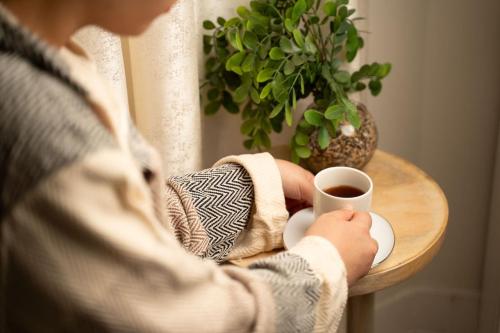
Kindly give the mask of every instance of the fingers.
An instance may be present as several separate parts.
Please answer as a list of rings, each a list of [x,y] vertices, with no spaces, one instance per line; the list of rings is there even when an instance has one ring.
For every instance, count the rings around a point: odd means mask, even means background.
[[[352,222],[354,222],[361,226],[362,226],[368,230],[370,230],[372,224],[372,220],[370,214],[366,212],[356,212],[354,215],[353,219],[352,217]]]
[[[348,221],[350,221],[353,217],[355,213],[353,210],[347,209],[341,209],[343,210],[338,210],[327,213],[328,216],[329,214],[332,218],[336,218]]]
[[[314,178],[311,173],[312,179],[308,177],[306,176],[301,179],[299,184],[300,188],[300,196],[301,196],[300,200],[304,201],[310,204],[313,204],[314,185],[312,181]]]
[[[280,172],[284,193],[286,198],[298,200],[312,205],[313,201],[314,185],[314,175],[301,167],[288,161],[276,159],[276,163]]]
[[[365,212],[356,212],[353,217],[351,221],[366,230],[367,233],[369,234],[370,228],[371,230],[372,222],[371,216],[369,213]],[[369,235],[370,244],[370,251],[373,256],[375,256],[378,251],[378,246],[379,248],[378,242]]]

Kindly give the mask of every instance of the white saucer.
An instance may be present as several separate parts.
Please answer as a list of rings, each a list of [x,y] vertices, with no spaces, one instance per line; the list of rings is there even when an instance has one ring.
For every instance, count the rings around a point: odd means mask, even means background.
[[[394,233],[391,226],[388,221],[376,213],[370,212],[372,219],[372,226],[370,230],[370,235],[378,242],[379,248],[372,265],[374,267],[386,259],[392,251],[395,241]],[[314,214],[312,208],[307,208],[299,211],[290,218],[284,230],[283,236],[285,247],[288,249],[292,247],[302,239],[307,229],[314,221]]]

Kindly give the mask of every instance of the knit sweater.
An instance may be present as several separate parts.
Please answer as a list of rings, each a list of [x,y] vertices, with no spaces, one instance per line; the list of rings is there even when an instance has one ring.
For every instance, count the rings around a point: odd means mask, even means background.
[[[268,154],[233,156],[218,162],[213,168],[187,175],[163,179],[158,155],[136,130],[122,104],[98,75],[94,65],[77,45],[70,43],[63,49],[54,48],[20,25],[10,13],[0,5],[0,189],[1,293],[0,332],[332,332],[336,330],[346,301],[347,291],[344,265],[335,247],[321,237],[306,237],[293,248],[269,259],[259,261],[248,269],[217,264],[229,258],[247,256],[282,246],[281,235],[287,217],[279,172],[273,158]]]

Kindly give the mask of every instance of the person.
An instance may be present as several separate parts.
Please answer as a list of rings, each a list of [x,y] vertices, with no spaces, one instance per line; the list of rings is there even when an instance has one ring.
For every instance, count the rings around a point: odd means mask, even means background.
[[[93,63],[71,37],[81,26],[96,25],[120,35],[136,35],[142,33],[154,19],[171,8],[174,0],[0,0],[0,88],[1,326],[2,332],[328,332],[336,330],[347,298],[347,287],[368,272],[378,246],[369,234],[371,219],[367,213],[344,210],[332,212],[319,217],[296,246],[275,256],[259,261],[245,269],[218,263],[282,247],[281,235],[288,216],[285,198],[312,203],[312,175],[300,167],[267,154],[232,156],[223,159],[211,168],[187,175],[164,179],[157,154],[145,141],[129,120],[127,111],[99,76]]]

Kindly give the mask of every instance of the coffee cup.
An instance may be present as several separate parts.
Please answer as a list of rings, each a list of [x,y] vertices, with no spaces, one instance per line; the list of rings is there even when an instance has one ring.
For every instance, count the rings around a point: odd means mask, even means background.
[[[364,211],[369,212],[371,207],[373,188],[373,183],[370,177],[365,173],[359,170],[348,167],[331,167],[321,171],[315,176],[314,181],[315,190],[313,202],[314,216],[316,218],[325,213],[335,210],[351,208],[357,211]]]

